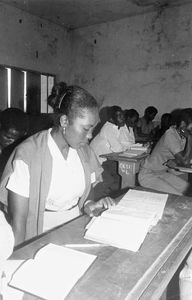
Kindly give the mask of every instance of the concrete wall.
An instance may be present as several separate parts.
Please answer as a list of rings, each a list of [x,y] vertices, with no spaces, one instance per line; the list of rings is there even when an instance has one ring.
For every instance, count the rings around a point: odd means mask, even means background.
[[[52,23],[24,12],[18,9],[12,8],[13,7],[0,3],[0,30],[1,34],[0,51],[0,64],[14,66],[42,72],[55,74],[58,76],[58,80],[62,80],[67,81],[70,61],[70,46],[67,32],[63,28]]]
[[[0,64],[9,65],[56,74],[58,80],[64,80],[68,83],[76,83],[86,88],[95,95],[101,104],[106,105],[118,104],[125,108],[137,108],[141,115],[146,106],[154,105],[159,109],[159,113],[167,112],[175,108],[191,106],[192,90],[192,6],[188,5],[172,8],[163,9],[156,12],[129,18],[114,22],[87,27],[67,33],[62,27],[4,4],[0,4],[0,24],[1,32],[0,55]]]
[[[124,108],[136,108],[142,114],[146,106],[153,105],[157,107],[160,113],[168,112],[175,108],[192,106],[192,8],[190,5],[168,9],[163,9],[156,12],[129,18],[119,21],[92,26],[73,31],[71,35],[72,51],[73,56],[71,74],[71,82],[84,86],[94,94],[103,105],[119,104]]]

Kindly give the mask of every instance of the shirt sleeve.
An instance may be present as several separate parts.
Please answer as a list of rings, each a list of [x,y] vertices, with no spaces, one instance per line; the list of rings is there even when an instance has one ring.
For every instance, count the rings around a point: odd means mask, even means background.
[[[21,196],[29,198],[29,189],[30,179],[29,170],[27,164],[21,160],[16,160],[15,163],[14,172],[10,175],[6,188],[11,191]]]
[[[172,154],[174,155],[182,151],[183,151],[183,150],[185,146],[185,142],[187,141],[183,140],[183,141],[178,139],[172,132],[168,132],[168,130],[166,133],[165,142],[167,145],[167,146]]]

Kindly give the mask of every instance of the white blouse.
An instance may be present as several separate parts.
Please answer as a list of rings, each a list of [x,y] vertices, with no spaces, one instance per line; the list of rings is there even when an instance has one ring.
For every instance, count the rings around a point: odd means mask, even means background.
[[[53,160],[52,167],[52,174],[50,186],[47,199],[46,200],[46,209],[53,211],[57,211],[66,210],[71,208],[77,204],[79,199],[82,195],[85,189],[85,179],[84,170],[78,154],[75,149],[69,148],[67,159],[65,160],[53,138],[50,133],[51,129],[50,128],[48,138],[48,146]],[[13,172],[10,177],[6,188],[20,195],[25,197],[29,197],[29,188],[30,176],[28,167],[26,163],[21,160],[17,160],[15,166],[14,172]]]

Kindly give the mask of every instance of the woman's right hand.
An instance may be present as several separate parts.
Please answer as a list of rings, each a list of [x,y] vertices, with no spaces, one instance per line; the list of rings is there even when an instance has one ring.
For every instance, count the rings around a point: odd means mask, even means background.
[[[116,205],[115,200],[109,197],[105,197],[96,202],[92,201],[88,201],[84,206],[84,212],[91,217],[95,216],[99,216],[102,212],[103,211],[107,209],[112,206]]]

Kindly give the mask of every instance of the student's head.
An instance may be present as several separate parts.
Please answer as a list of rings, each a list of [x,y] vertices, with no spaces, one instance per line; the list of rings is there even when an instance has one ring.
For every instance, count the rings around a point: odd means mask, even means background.
[[[186,130],[192,134],[192,108],[187,108],[185,109],[181,109],[178,115],[177,114],[176,124],[176,128],[180,130],[180,131],[184,130],[184,131]]]
[[[134,109],[128,109],[130,110],[126,110],[124,111],[125,123],[126,123],[128,127],[135,127],[138,121],[139,117],[139,113]]]
[[[144,114],[145,117],[147,121],[152,121],[155,117],[158,112],[157,108],[154,107],[154,106],[150,106],[146,108]]]
[[[121,107],[117,106],[112,106],[111,108],[110,106],[109,113],[109,121],[114,124],[118,126],[119,127],[124,126],[125,123],[123,111],[122,111]]]
[[[52,107],[54,111],[57,111],[59,104],[60,99],[61,101],[61,96],[64,96],[65,91],[67,87],[67,84],[64,82],[58,82],[60,83],[56,83],[53,87],[51,92],[51,96],[50,94],[47,100],[48,104],[48,105]]]
[[[0,113],[0,145],[1,149],[2,149],[12,144],[27,134],[28,128],[28,118],[26,114],[21,110],[17,108],[8,108]]]
[[[171,113],[164,113],[161,117],[161,129],[165,130],[166,131],[173,123],[172,117]]]
[[[66,90],[65,95],[62,100],[60,104],[59,111],[59,125],[62,130],[64,138],[71,147],[77,149],[83,144],[87,143],[92,137],[92,132],[94,127],[99,120],[99,113],[98,106],[97,102],[91,94],[90,94],[84,89],[78,86],[69,86]]]

